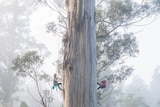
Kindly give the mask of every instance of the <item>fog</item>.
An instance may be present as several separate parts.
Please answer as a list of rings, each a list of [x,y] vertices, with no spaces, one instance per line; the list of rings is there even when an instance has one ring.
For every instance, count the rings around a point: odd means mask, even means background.
[[[30,78],[27,77],[25,78],[17,76],[13,70],[11,69],[12,65],[12,60],[18,55],[22,55],[28,51],[36,50],[40,54],[45,57],[44,65],[41,69],[43,70],[52,77],[54,72],[56,72],[56,68],[53,63],[57,60],[58,53],[58,48],[60,48],[61,43],[60,39],[46,32],[46,24],[50,21],[51,17],[46,15],[43,20],[43,16],[44,11],[41,15],[42,16],[36,15],[37,20],[36,18],[35,20],[34,12],[36,13],[38,7],[34,6],[34,1],[30,0],[29,2],[28,0],[20,1],[16,0],[10,1],[1,0],[0,3],[0,44],[1,42],[0,49],[0,103],[0,107],[19,107],[21,103],[21,102],[25,102],[28,106],[29,107],[38,107],[41,105],[35,100],[40,100],[37,90],[35,86],[35,82]],[[52,91],[53,99],[54,99],[50,105],[50,106],[53,105],[58,107],[62,105],[61,103],[62,101],[61,94],[59,91],[53,90],[51,88],[52,82],[47,85],[48,83],[41,83],[41,89],[42,91],[44,86],[48,90]],[[59,47],[56,45],[59,44]],[[44,10],[46,10],[45,8],[44,6]]]
[[[41,100],[37,91],[34,80],[28,77],[18,77],[12,69],[12,60],[16,58],[17,55],[22,55],[29,51],[36,50],[41,55],[46,58],[43,65],[40,69],[50,76],[49,80],[51,80],[47,82],[43,81],[40,84],[41,90],[48,90],[50,96],[54,99],[49,103],[48,107],[62,107],[62,92],[57,89],[52,90],[52,84],[53,74],[58,70],[56,66],[56,62],[60,57],[59,51],[62,46],[61,41],[62,37],[56,36],[52,33],[48,33],[46,27],[49,22],[57,20],[57,16],[49,7],[43,6],[36,6],[35,2],[31,0],[0,0],[0,107],[43,107],[39,102]],[[157,46],[155,50],[151,50],[153,54],[147,54],[147,56],[143,58],[144,54],[146,54],[143,44],[147,44],[143,42],[144,36],[137,36],[140,46],[140,56],[134,59],[127,62],[135,67],[135,72],[125,81],[121,83],[113,90],[112,94],[109,94],[102,105],[102,106],[106,107],[160,107],[160,83],[159,85],[160,77],[160,62],[152,60],[152,56],[155,60],[159,60],[158,55],[159,57]],[[20,106],[24,101],[28,106]],[[144,63],[145,61],[148,57],[148,64]],[[148,41],[148,44],[152,44],[155,42]],[[145,31],[146,27],[140,28]],[[137,35],[144,35],[144,33],[141,33]],[[139,59],[143,60],[141,64]],[[152,68],[150,70],[150,64]],[[138,31],[136,27],[135,29]]]

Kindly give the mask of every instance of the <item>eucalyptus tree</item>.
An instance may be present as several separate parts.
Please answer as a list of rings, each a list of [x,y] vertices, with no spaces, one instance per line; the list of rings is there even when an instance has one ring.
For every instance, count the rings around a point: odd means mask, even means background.
[[[64,107],[97,107],[96,86],[96,81],[97,83],[96,76],[96,44],[95,25],[94,20],[95,20],[94,16],[95,10],[95,1],[93,0],[86,0],[88,1],[80,0],[67,0],[66,2],[68,18],[67,29],[68,29],[65,36],[65,39],[67,39],[64,44],[64,50],[63,71],[63,89]]]
[[[95,59],[93,56],[96,55],[97,59],[96,62],[98,67],[95,68],[98,79],[108,79],[108,84],[112,91],[114,85],[124,80],[132,73],[133,69],[124,63],[127,58],[131,57],[135,57],[139,51],[137,43],[136,38],[133,33],[128,31],[130,27],[154,14],[158,13],[159,7],[159,0],[148,1],[150,0],[142,0],[140,4],[130,0],[97,0],[96,6],[96,10],[94,10],[92,2],[88,0],[89,1],[79,0],[74,1],[72,0],[66,0],[66,9],[61,9],[68,12],[66,17],[61,10],[57,8],[59,5],[63,7],[57,0],[46,0],[46,4],[55,11],[60,14],[60,23],[64,22],[59,26],[66,29],[66,34],[63,33],[64,51],[63,50],[64,57],[62,69],[63,69],[63,80],[64,88],[63,92],[64,98],[64,103],[65,107],[72,106],[72,104],[77,106],[82,106],[81,103],[84,103],[85,106],[89,103],[81,101],[81,97],[84,98],[88,94],[83,94],[87,89],[90,90],[95,87],[96,78],[93,70],[93,75],[90,71],[90,66],[88,66],[84,59],[89,60],[89,58],[93,59],[91,64],[94,63]],[[61,32],[57,32],[57,27],[55,23],[52,22],[48,24],[48,30],[58,35]],[[96,34],[96,42],[92,43],[92,38],[94,39],[94,34],[92,34],[92,37],[88,43],[88,38],[83,37],[91,36],[89,35],[95,30]],[[96,44],[97,48],[96,54],[95,51],[89,52],[94,44]],[[93,27],[89,27],[89,25],[94,23],[94,21],[96,25],[95,29],[91,29]],[[117,68],[116,70],[112,70],[111,67]],[[94,19],[92,14],[96,13]],[[55,5],[57,1],[58,6],[55,6]],[[83,31],[87,30],[85,33]],[[92,86],[87,86],[90,84]],[[93,10],[89,10],[92,8]],[[76,100],[80,98],[80,100]],[[82,100],[86,101],[85,99]],[[85,64],[85,66],[82,65]]]
[[[98,79],[107,79],[110,86],[111,87],[118,82],[120,82],[124,80],[132,73],[133,69],[133,68],[129,67],[124,63],[127,58],[131,57],[135,57],[138,52],[139,52],[137,43],[136,38],[132,32],[129,32],[128,28],[145,19],[149,17],[149,16],[156,15],[158,12],[159,8],[158,1],[150,1],[144,0],[139,4],[133,1],[127,0],[113,0],[109,1],[104,1],[99,4],[97,4],[96,9],[96,17],[95,21],[96,25],[97,51],[97,73]],[[113,66],[119,68],[115,70],[114,71],[109,68]],[[69,16],[68,16],[69,21],[69,25],[73,23],[71,21]],[[67,42],[70,40],[74,43],[74,39],[69,39]],[[68,28],[67,32],[71,30],[72,29]],[[103,76],[99,76],[99,74],[105,75]],[[105,97],[105,93],[101,96]],[[68,15],[69,15],[71,14],[69,10]],[[81,2],[83,3],[83,1],[80,2],[79,6],[80,4],[81,6]],[[63,82],[67,82],[67,79],[66,81]],[[69,51],[72,52],[72,50]],[[154,3],[156,2],[157,4]],[[80,18],[76,19],[77,20]],[[94,81],[96,80],[91,80]]]

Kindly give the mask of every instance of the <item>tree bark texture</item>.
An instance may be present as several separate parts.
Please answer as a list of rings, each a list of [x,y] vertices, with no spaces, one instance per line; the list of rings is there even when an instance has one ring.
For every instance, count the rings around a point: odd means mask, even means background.
[[[68,13],[68,23],[67,32],[64,38],[64,51],[63,72],[63,89],[64,107],[97,107],[97,102],[96,85],[97,81],[96,74],[96,43],[94,14],[95,12],[95,0],[66,0],[67,9]]]

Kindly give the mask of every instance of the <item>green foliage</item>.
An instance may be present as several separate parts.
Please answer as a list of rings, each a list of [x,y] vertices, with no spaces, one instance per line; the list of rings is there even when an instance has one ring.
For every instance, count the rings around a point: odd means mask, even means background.
[[[97,28],[96,26],[97,46],[97,67],[98,73],[97,71],[98,78],[102,78],[107,77],[105,78],[112,82],[110,83],[117,83],[123,80],[129,76],[132,72],[133,68],[126,65],[125,64],[126,59],[129,57],[135,57],[139,52],[138,45],[135,35],[134,37],[134,33],[130,33],[128,30],[129,27],[139,22],[148,17],[157,13],[156,9],[158,5],[155,5],[153,1],[142,1],[140,4],[130,0],[110,0],[108,1],[102,1],[97,5],[96,10],[96,22]],[[113,67],[118,69],[116,70],[111,70],[110,67]],[[106,76],[103,75],[103,77],[99,76],[102,74],[106,74]],[[109,70],[109,72],[105,73],[105,72]]]
[[[153,2],[155,6],[153,6],[155,9],[154,8],[155,12],[159,13],[160,11],[160,0],[153,0]]]
[[[113,71],[117,73],[112,73],[108,76],[106,76],[107,80],[111,83],[109,84],[115,84],[123,81],[127,79],[128,75],[129,77],[133,71],[133,68],[131,68],[125,65],[126,66],[121,66],[121,67],[119,70]]]
[[[127,19],[131,16],[133,9],[132,4],[133,3],[127,0],[121,1],[123,0],[111,0],[110,4],[108,8],[107,15],[109,19],[109,20],[113,25],[117,25],[120,24],[125,21],[126,23],[126,19]]]
[[[101,102],[102,98],[102,92],[98,91],[100,92],[97,92],[97,99],[98,103],[97,101],[98,107],[100,107],[102,106]]]
[[[109,87],[115,86],[118,83],[126,79],[134,70],[133,68],[125,64],[126,59],[130,57],[136,57],[139,52],[138,45],[136,38],[133,33],[129,32],[129,28],[135,24],[141,21],[144,19],[157,14],[159,6],[152,1],[143,0],[141,3],[137,3],[133,1],[129,0],[110,0],[106,1],[100,1],[96,8],[96,27],[97,47],[97,73],[98,79],[107,79],[110,84]],[[103,92],[106,93],[108,92],[106,91],[110,89],[108,88]],[[105,99],[106,95],[101,99]],[[113,68],[114,66],[114,70],[110,69]]]
[[[100,77],[100,74],[103,73],[112,66],[115,65],[113,66],[117,65],[120,66],[117,70],[113,71],[109,74],[109,73],[106,75],[107,79],[113,83],[124,80],[126,78],[132,73],[133,69],[134,68],[129,67],[126,65],[124,65],[126,57],[135,57],[139,51],[136,39],[133,33],[127,32],[123,30],[125,26],[127,26],[131,25],[136,18],[136,16],[146,12],[142,12],[138,14],[135,10],[136,6],[138,7],[139,6],[135,3],[127,0],[112,0],[107,3],[103,2],[103,7],[100,3],[97,7],[96,14],[96,20],[97,28],[96,26],[97,42],[97,70],[98,78],[103,78],[105,77]]]
[[[15,65],[11,68],[15,71],[17,71],[17,74],[23,76],[28,76],[28,75],[32,77],[33,77],[34,74],[40,67],[43,63],[43,58],[42,58],[38,55],[36,51],[32,51],[28,52],[23,56],[22,57],[18,56],[13,60],[13,65]]]
[[[53,101],[53,97],[52,92],[48,89],[44,87],[43,89],[41,88],[40,88],[42,80],[43,81],[48,83],[48,84],[52,81],[51,76],[46,73],[40,69],[43,65],[44,58],[41,57],[37,52],[38,51],[30,51],[26,53],[22,56],[18,56],[12,61],[13,65],[12,69],[16,72],[16,74],[23,77],[27,77],[27,76],[34,80],[38,94],[40,98],[40,101],[35,100],[35,99],[31,93],[30,94],[33,98],[33,99],[44,107],[47,107],[48,104]]]
[[[28,107],[28,106],[25,101],[22,101],[20,105],[20,107]]]
[[[106,68],[115,62],[119,60],[123,59],[123,57],[129,56],[134,57],[139,50],[138,51],[138,47],[135,36],[132,35],[134,34],[126,34],[122,35],[118,34],[114,34],[109,36],[108,36],[103,43],[104,44],[100,43],[97,45],[98,51],[98,55],[97,55],[98,57],[96,58],[100,59],[99,61],[101,61],[102,56],[104,58],[106,59],[104,60],[103,58],[102,61],[105,61],[106,64],[105,68]],[[104,57],[104,53],[106,56]],[[98,62],[99,65],[100,62]],[[99,47],[104,47],[102,48]]]
[[[128,94],[125,99],[124,107],[149,107],[145,102],[143,97],[137,97],[132,94]]]
[[[47,82],[50,82],[51,80],[51,76],[50,76],[46,73],[40,69],[42,67],[44,60],[44,58],[40,56],[37,52],[38,51],[30,51],[26,53],[22,56],[18,56],[12,61],[13,65],[12,67],[13,71],[15,71],[17,75],[25,77],[28,76],[34,80],[43,80]]]

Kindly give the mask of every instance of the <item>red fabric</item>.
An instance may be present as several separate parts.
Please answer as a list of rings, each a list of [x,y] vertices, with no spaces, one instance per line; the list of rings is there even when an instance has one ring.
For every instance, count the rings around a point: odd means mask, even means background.
[[[58,77],[57,76],[57,74],[54,74],[54,78]]]
[[[104,86],[106,86],[106,81],[104,79],[102,82],[101,80],[101,85]]]

